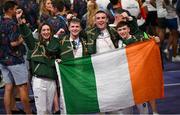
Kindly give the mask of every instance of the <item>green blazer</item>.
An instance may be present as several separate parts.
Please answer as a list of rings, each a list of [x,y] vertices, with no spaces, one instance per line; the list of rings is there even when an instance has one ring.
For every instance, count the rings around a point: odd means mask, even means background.
[[[86,44],[87,46],[87,50],[89,55],[97,53],[96,52],[96,40],[100,34],[101,34],[99,29],[96,27],[89,29],[86,30],[87,44]],[[112,44],[113,42],[115,48],[118,48],[118,41],[121,39],[115,29],[108,26],[107,29],[110,35],[110,37],[112,41]]]
[[[33,71],[31,71],[33,75],[37,75],[37,77],[48,78],[54,80],[56,79],[57,75],[54,62],[55,60],[55,58],[51,57],[53,56],[49,57],[45,54],[47,53],[46,49],[47,45],[42,43],[40,43],[40,41],[34,38],[31,31],[25,24],[21,24],[19,27],[21,34],[22,34],[26,44],[27,44],[28,50],[28,56],[27,56],[30,62],[30,66],[32,70]]]
[[[69,35],[65,35],[59,38],[55,38],[51,40],[47,48],[47,49],[49,53],[49,55],[56,55],[56,57],[60,58],[62,60],[67,60],[75,58],[73,54],[73,49],[72,47],[69,39],[70,37]],[[83,50],[82,48],[83,54],[81,55],[86,56],[87,54],[86,41],[81,37],[79,37]]]
[[[142,41],[149,40],[149,36],[144,32],[140,31],[138,33],[132,36],[132,38],[126,39],[124,39],[122,40],[125,45],[127,45],[131,44],[135,42]]]

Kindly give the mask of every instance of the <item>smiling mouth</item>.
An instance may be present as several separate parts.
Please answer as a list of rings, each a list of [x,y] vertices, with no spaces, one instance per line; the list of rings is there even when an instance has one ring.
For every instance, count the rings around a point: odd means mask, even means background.
[[[99,25],[104,25],[104,23],[99,23]]]
[[[49,38],[51,36],[49,35],[45,35],[47,34],[43,35],[45,38]]]

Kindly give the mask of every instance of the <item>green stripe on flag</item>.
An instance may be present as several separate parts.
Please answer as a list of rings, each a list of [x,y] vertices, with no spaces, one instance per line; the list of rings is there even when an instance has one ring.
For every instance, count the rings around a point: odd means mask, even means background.
[[[64,96],[66,109],[67,113],[72,114],[91,113],[95,113],[100,112],[97,98],[97,94],[96,85],[95,76],[90,56],[89,58],[81,58],[74,60],[67,61],[60,63],[59,68],[60,66],[60,70],[62,85]],[[68,66],[68,70],[67,68]]]

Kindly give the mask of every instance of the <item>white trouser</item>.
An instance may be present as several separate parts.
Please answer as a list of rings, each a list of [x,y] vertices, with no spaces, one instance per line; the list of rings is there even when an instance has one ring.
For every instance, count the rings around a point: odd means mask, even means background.
[[[45,79],[47,78],[41,78],[33,77],[32,82],[34,95],[36,108],[37,110],[37,114],[39,115],[43,115],[52,113],[52,111],[53,101],[56,89],[56,85],[55,80]]]
[[[139,112],[139,114],[149,114],[148,103],[146,102],[142,104],[138,104],[136,105]]]

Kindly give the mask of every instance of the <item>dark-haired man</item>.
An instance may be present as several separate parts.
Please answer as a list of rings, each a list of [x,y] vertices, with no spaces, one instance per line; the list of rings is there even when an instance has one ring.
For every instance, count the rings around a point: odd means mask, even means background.
[[[66,35],[61,35],[59,39],[57,38],[52,39],[48,46],[48,50],[50,54],[52,54],[56,55],[62,60],[67,60],[80,57],[85,56],[87,52],[85,51],[87,51],[85,45],[85,40],[80,34],[81,30],[80,19],[76,18],[72,18],[69,23],[68,27],[70,34]]]
[[[68,24],[67,20],[64,16],[66,11],[66,8],[64,2],[60,1],[53,1],[52,4],[54,10],[53,14],[54,12],[54,16],[50,17],[47,19],[47,23],[51,25],[53,28],[55,35],[59,36],[59,35],[64,33],[68,34],[68,29],[67,24]]]
[[[5,82],[5,86],[4,101],[5,109],[7,114],[11,114],[11,98],[13,94],[13,89],[15,84],[16,86],[19,90],[21,101],[24,107],[24,111],[28,114],[31,114],[31,110],[29,102],[28,93],[27,82],[28,84],[28,72],[26,66],[24,62],[22,47],[23,47],[23,40],[18,30],[18,26],[15,20],[14,21],[14,17],[16,14],[17,6],[16,2],[12,1],[8,1],[4,3],[3,11],[4,9],[4,15],[1,20],[0,23],[0,39],[1,37],[0,44],[0,68],[2,72],[3,78],[3,79]]]
[[[95,17],[95,27],[92,28],[87,30],[86,32],[87,38],[87,45],[88,53],[89,55],[93,54],[100,53],[112,50],[116,48],[118,48],[118,42],[119,38],[117,33],[114,28],[108,26],[108,17],[105,11],[100,10],[96,12]]]

